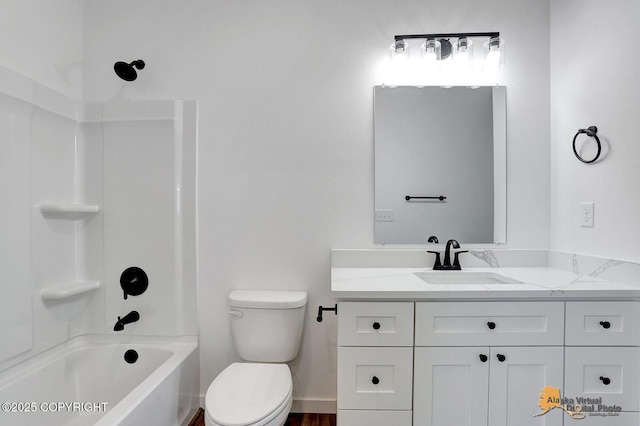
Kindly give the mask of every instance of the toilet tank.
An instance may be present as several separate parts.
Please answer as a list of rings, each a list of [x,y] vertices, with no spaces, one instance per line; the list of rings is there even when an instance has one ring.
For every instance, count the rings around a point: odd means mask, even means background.
[[[231,319],[231,334],[236,350],[241,358],[248,361],[265,362],[286,362],[295,358],[299,348],[303,329],[307,296],[306,292],[296,291],[234,290],[229,295],[229,300]]]

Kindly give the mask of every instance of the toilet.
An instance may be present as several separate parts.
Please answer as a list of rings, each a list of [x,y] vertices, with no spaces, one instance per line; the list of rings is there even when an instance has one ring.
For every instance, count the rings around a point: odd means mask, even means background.
[[[295,358],[298,352],[303,329],[307,293],[300,291],[279,291],[235,290],[228,295],[231,319],[231,333],[234,345],[240,357],[245,361],[231,364],[216,377],[207,390],[205,398],[205,426],[281,426],[286,422],[292,403],[292,381],[291,372],[286,362]]]

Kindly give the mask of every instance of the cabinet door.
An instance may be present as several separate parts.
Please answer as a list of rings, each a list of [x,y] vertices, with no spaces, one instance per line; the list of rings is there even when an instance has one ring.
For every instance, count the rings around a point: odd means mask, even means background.
[[[416,347],[415,351],[414,378],[414,426],[487,426],[488,387],[489,373],[489,348],[475,347]]]
[[[562,392],[563,386],[563,347],[558,347],[491,347],[489,405],[489,426],[562,426],[564,412],[559,409],[553,409],[543,415],[533,417],[542,411],[538,404],[544,386],[552,386]]]
[[[338,386],[337,393],[338,409],[343,410],[355,409],[374,410],[411,410],[411,400],[413,353],[412,348],[392,347],[338,347]]]
[[[567,347],[566,352],[566,383],[565,390],[566,396],[571,398],[584,397],[596,399],[601,398],[601,404],[608,406],[620,406],[622,411],[640,411],[640,367],[639,363],[640,351],[638,347]]]

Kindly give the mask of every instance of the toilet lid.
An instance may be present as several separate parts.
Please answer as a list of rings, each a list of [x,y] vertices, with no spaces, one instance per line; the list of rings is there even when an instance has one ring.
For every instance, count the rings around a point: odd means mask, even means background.
[[[205,401],[205,409],[215,423],[231,426],[247,425],[255,423],[268,416],[282,405],[290,394],[292,387],[292,382],[290,370],[286,364],[233,363],[217,376],[207,390]]]

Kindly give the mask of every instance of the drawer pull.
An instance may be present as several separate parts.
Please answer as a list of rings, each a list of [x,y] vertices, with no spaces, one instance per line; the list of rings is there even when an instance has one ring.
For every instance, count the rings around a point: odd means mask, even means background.
[[[374,385],[378,385],[380,381],[378,377],[377,376],[373,376],[372,381],[372,382]]]
[[[379,322],[374,322],[372,325],[372,326],[374,330],[378,330],[382,327],[381,326]]]
[[[599,325],[600,324],[604,329],[608,329],[612,326],[611,325],[609,321],[600,321]]]
[[[487,322],[487,324],[488,328],[492,330],[496,328],[496,324],[497,323],[489,321],[491,322]]]
[[[502,354],[497,354],[497,358],[499,362],[504,362],[506,360],[506,356]]]
[[[603,383],[604,385],[608,385],[612,382],[611,381],[610,379],[606,377],[600,376],[599,378]]]
[[[483,354],[481,354],[480,353],[479,358],[483,363],[487,361],[488,359],[487,355]]]

